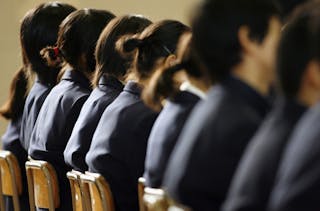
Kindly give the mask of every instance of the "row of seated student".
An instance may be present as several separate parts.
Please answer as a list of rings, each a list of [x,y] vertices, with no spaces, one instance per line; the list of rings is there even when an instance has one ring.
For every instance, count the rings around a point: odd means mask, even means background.
[[[110,184],[117,210],[138,210],[137,180],[143,175],[146,179],[147,186],[158,188],[163,187],[171,197],[195,210],[269,210],[274,211],[317,210],[320,179],[317,163],[318,154],[317,141],[319,130],[315,130],[319,116],[319,106],[314,106],[320,96],[320,2],[316,0],[301,5],[283,22],[276,3],[268,0],[206,0],[201,3],[190,28],[178,21],[166,20],[153,23],[145,17],[137,15],[127,15],[118,17],[107,11],[91,9],[76,9],[70,5],[56,2],[42,4],[28,12],[22,22],[20,32],[23,67],[16,75],[12,83],[10,97],[1,110],[2,115],[11,120],[3,140],[4,149],[13,151],[22,167],[29,154],[33,159],[48,160],[56,169],[59,181],[61,204],[60,210],[71,210],[71,197],[69,184],[65,175],[70,170],[98,172],[103,175]],[[24,191],[20,201],[24,210],[29,210],[25,175],[23,171]],[[272,87],[276,97],[269,97]],[[12,204],[11,199],[6,196],[6,203]],[[37,75],[34,84],[31,75]]]

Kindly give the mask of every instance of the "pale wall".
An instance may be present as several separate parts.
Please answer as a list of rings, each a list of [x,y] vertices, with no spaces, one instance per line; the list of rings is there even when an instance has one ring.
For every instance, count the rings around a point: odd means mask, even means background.
[[[1,30],[0,37],[0,62],[1,66],[0,81],[0,105],[4,102],[8,94],[9,86],[12,76],[21,64],[19,41],[19,22],[27,10],[34,7],[38,4],[46,1],[36,0],[0,0],[0,26]],[[63,1],[74,5],[78,8],[88,7],[91,8],[108,9],[117,15],[121,15],[129,13],[137,13],[145,15],[154,21],[170,18],[171,19],[176,19],[188,23],[189,17],[193,10],[193,6],[200,0],[68,0]],[[0,134],[4,133],[7,123],[4,119],[0,118]]]

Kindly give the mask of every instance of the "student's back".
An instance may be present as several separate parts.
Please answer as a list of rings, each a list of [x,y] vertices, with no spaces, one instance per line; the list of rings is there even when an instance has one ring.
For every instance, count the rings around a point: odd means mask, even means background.
[[[269,108],[269,104],[266,98],[272,78],[273,57],[278,37],[280,33],[280,21],[276,18],[277,12],[272,2],[266,1],[255,2],[244,0],[217,0],[215,1],[205,1],[193,24],[193,32],[195,48],[207,67],[207,73],[216,84],[209,92],[206,100],[198,104],[190,116],[183,130],[172,155],[166,172],[163,186],[173,198],[189,206],[195,210],[219,210],[221,205],[225,198],[232,177],[244,149],[265,116]],[[250,20],[254,20],[259,26],[264,28],[265,33],[261,33]],[[253,37],[257,38],[260,42],[255,42]],[[253,44],[256,48],[251,48]]]
[[[30,156],[35,159],[45,160],[53,164],[58,176],[60,190],[61,210],[66,210],[71,209],[71,198],[69,185],[66,177],[66,173],[70,168],[64,163],[63,152],[79,114],[82,106],[88,97],[91,91],[91,85],[88,79],[94,70],[95,66],[95,60],[93,55],[96,41],[109,19],[113,17],[106,11],[87,9],[72,12],[62,23],[60,27],[58,40],[56,46],[58,47],[47,47],[41,52],[44,58],[46,58],[49,64],[53,66],[59,65],[63,61],[67,63],[66,69],[59,83],[53,88],[43,104],[31,136],[29,151]],[[78,37],[79,32],[87,31],[82,36]]]
[[[163,175],[166,168],[168,160],[175,145],[186,120],[194,107],[200,99],[205,97],[206,83],[202,76],[198,62],[193,52],[191,47],[191,33],[185,33],[180,40],[177,53],[177,60],[175,65],[170,67],[164,67],[155,72],[147,87],[144,91],[144,102],[155,110],[161,108],[163,100],[165,103],[153,127],[149,138],[145,166],[144,177],[146,180],[146,185],[151,187],[158,188],[162,186]],[[199,87],[192,84],[193,83],[199,85]]]
[[[28,151],[32,131],[42,105],[45,99],[54,85],[57,83],[57,76],[59,72],[59,68],[55,68],[49,67],[40,55],[40,51],[44,48],[55,44],[57,40],[58,34],[59,26],[65,17],[75,10],[75,8],[67,4],[53,3],[48,3],[46,4],[42,4],[33,11],[28,13],[24,18],[21,28],[21,35],[22,47],[24,48],[25,56],[31,64],[29,70],[31,74],[35,75],[36,79],[28,94],[24,108],[22,119],[20,137],[21,143],[25,150]]]
[[[136,83],[129,81],[124,88],[123,92],[116,98],[114,102],[107,107],[102,116],[93,137],[92,143],[89,152],[87,153],[86,160],[90,171],[101,173],[107,180],[110,184],[119,210],[137,210],[137,179],[143,174],[145,153],[148,137],[152,126],[157,114],[145,106],[140,99],[141,89]]]
[[[117,210],[139,210],[137,186],[139,177],[142,176],[144,169],[144,162],[148,138],[154,122],[158,114],[147,107],[143,102],[140,96],[142,90],[150,76],[156,67],[162,63],[161,59],[165,59],[168,55],[167,48],[174,53],[178,38],[185,29],[184,25],[176,21],[162,21],[150,25],[136,38],[125,38],[118,41],[123,43],[120,48],[127,52],[135,51],[135,55],[134,68],[129,77],[131,80],[125,85],[124,89],[114,102],[107,107],[102,116],[95,132],[90,149],[86,157],[86,161],[90,171],[101,173],[107,180],[110,184],[111,188],[116,204]]]
[[[140,32],[152,22],[143,17],[129,15],[113,19],[103,31],[99,39],[96,50],[97,69],[95,75],[94,83],[96,87],[93,91],[81,110],[81,112],[68,143],[64,153],[66,163],[73,167],[74,169],[82,171],[88,170],[88,167],[85,162],[85,157],[90,147],[93,135],[103,112],[109,104],[113,102],[115,98],[119,95],[123,88],[122,82],[127,71],[127,63],[129,63],[132,58],[125,58],[119,54],[116,48],[116,43],[120,37],[129,34],[135,34]]]
[[[1,137],[2,145],[2,149],[9,151],[16,157],[20,166],[24,166],[26,160],[28,155],[26,151],[22,146],[20,142],[19,136],[21,128],[21,120],[23,109],[25,102],[25,93],[27,89],[28,82],[27,82],[24,68],[29,64],[26,62],[24,62],[22,67],[14,76],[11,82],[9,94],[9,97],[5,103],[1,106],[0,111],[0,115],[4,118],[9,121],[9,123],[5,132]],[[23,192],[19,198],[21,207],[26,207],[22,210],[29,211],[29,201],[28,196],[26,175],[25,171],[22,167],[21,169]],[[12,196],[4,196],[3,201],[5,204],[8,211],[14,210]]]

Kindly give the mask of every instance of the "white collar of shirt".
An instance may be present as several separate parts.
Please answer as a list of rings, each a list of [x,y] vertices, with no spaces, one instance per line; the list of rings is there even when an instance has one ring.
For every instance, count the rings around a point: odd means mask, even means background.
[[[194,86],[188,81],[186,81],[181,84],[180,89],[182,91],[187,91],[201,98],[201,99],[205,99],[206,97],[206,93],[201,90],[195,86]]]

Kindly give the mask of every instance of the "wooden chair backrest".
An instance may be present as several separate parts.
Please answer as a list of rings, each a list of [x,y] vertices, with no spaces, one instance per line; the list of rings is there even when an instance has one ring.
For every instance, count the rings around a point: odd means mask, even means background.
[[[170,198],[164,190],[160,188],[154,188],[146,187],[146,182],[145,178],[141,177],[138,180],[138,191],[139,203],[140,211],[191,211],[191,209],[174,201],[172,198]]]
[[[82,173],[78,171],[73,170],[68,172],[67,173],[67,177],[69,181],[71,190],[72,198],[73,211],[87,211],[86,207],[85,209],[85,204],[81,185],[80,176]]]
[[[145,185],[145,178],[141,177],[138,180],[138,193],[139,207],[140,211],[146,211],[146,210],[143,200]]]
[[[164,211],[168,210],[169,206],[169,205],[166,194],[165,194],[164,190],[160,189],[145,187],[144,191],[143,200],[143,204],[145,211]]]
[[[97,173],[86,172],[86,173],[81,175],[80,178],[81,178],[81,182],[84,188],[87,187],[88,189],[90,200],[90,205],[89,205],[92,211],[115,211],[115,207],[113,198],[111,190],[109,185],[105,179],[104,178],[104,177]]]
[[[49,211],[53,211],[60,206],[59,189],[57,176],[55,170],[51,164],[45,161],[35,160],[31,160],[26,162],[26,166],[28,185],[29,196],[30,206],[30,210],[32,211],[36,208],[34,207],[49,209]]]
[[[1,207],[4,209],[3,195],[12,196],[13,198],[13,202],[14,208],[16,211],[20,210],[19,197],[19,196],[22,192],[23,187],[22,186],[22,182],[21,171],[17,158],[9,151],[0,150],[0,185]]]

